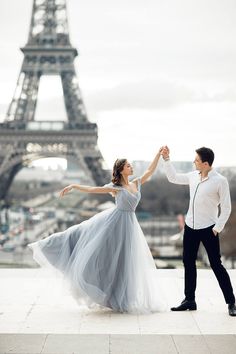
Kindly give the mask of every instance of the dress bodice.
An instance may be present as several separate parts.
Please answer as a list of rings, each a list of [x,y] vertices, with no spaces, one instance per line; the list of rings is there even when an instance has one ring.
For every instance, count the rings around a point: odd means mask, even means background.
[[[116,185],[115,188],[117,191],[115,198],[115,202],[118,209],[125,211],[127,211],[134,212],[141,198],[141,186],[140,179],[138,179],[138,185],[137,192],[134,193],[127,190],[126,188],[117,186]],[[111,187],[115,187],[114,186],[111,182],[109,185],[105,185]]]
[[[134,212],[140,200],[141,196],[140,190],[134,193],[132,193],[126,189],[122,187],[115,197],[116,201],[116,204],[117,208],[121,210]]]

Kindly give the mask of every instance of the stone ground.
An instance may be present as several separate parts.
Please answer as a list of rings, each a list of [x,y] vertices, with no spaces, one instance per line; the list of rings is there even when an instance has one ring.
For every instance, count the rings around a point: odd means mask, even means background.
[[[62,289],[61,282],[44,269],[0,269],[0,354],[6,353],[25,354],[138,354],[193,354],[197,353],[236,354],[236,318],[230,317],[220,289],[213,273],[209,270],[198,270],[197,302],[198,306],[198,311],[176,312],[170,312],[169,307],[177,304],[183,299],[183,270],[157,270],[160,288],[168,306],[166,312],[143,315],[134,315],[115,313],[107,309],[88,309],[82,306],[78,306],[70,294]],[[236,289],[236,270],[230,270],[230,274],[234,288]]]

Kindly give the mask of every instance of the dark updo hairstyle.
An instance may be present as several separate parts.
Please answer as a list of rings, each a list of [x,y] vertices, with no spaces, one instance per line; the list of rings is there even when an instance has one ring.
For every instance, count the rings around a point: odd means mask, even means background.
[[[122,177],[121,173],[127,161],[127,159],[117,159],[114,164],[113,169],[113,176],[112,180],[113,184],[118,186],[122,186],[121,181]]]

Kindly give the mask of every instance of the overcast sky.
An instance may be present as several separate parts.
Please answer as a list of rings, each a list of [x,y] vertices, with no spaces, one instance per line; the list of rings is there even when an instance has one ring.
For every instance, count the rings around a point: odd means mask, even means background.
[[[80,54],[75,63],[81,89],[89,119],[99,125],[99,146],[109,168],[117,157],[126,157],[131,160],[150,160],[161,145],[169,144],[173,160],[193,160],[196,148],[203,145],[211,147],[216,153],[215,165],[236,165],[236,39],[236,0],[230,0],[110,0],[68,0],[68,13],[71,42],[78,49]],[[27,41],[32,5],[32,0],[0,0],[0,118],[3,119],[13,94],[23,57],[19,50]],[[66,119],[61,97],[62,91],[57,78],[43,77],[39,95],[39,102],[36,118],[61,119]]]

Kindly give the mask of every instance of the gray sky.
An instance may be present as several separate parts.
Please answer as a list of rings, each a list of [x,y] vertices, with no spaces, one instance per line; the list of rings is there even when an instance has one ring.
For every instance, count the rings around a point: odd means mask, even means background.
[[[136,159],[150,160],[160,145],[169,144],[173,160],[193,160],[195,148],[203,145],[211,147],[216,153],[216,165],[236,165],[236,64],[236,0],[121,0],[117,1],[99,0],[68,0],[68,12],[71,42],[79,51],[79,57],[75,62],[81,90],[90,120],[98,123],[99,131],[99,146],[110,168],[114,159],[124,156],[131,160]],[[0,66],[0,119],[4,117],[7,107],[11,100],[23,57],[18,47],[26,45],[32,5],[32,0],[0,0],[0,43],[1,47]],[[45,119],[45,114],[51,119],[64,119],[65,115],[61,95],[62,91],[56,78],[43,77],[36,119]]]

